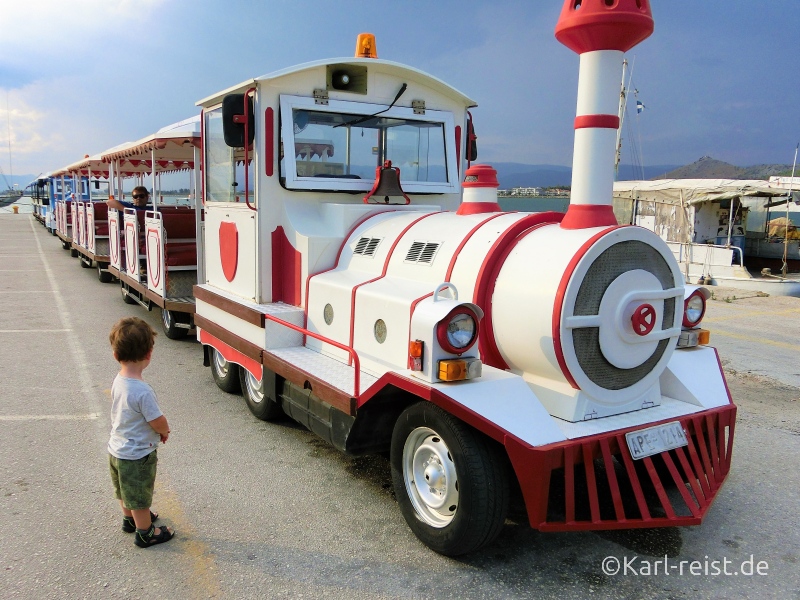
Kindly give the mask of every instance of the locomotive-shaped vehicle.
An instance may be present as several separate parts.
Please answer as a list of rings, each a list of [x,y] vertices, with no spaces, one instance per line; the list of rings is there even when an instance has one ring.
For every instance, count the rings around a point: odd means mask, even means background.
[[[650,34],[653,24],[648,0],[567,0],[555,36],[581,56],[571,204],[566,214],[503,212],[497,203],[495,171],[487,165],[469,165],[476,156],[470,98],[426,73],[376,57],[374,37],[360,36],[355,57],[309,63],[246,81],[202,101],[204,223],[201,278],[194,290],[197,333],[218,386],[230,392],[240,387],[253,414],[267,420],[286,413],[345,452],[389,452],[396,496],[409,526],[424,543],[442,554],[463,554],[489,543],[502,529],[511,497],[520,492],[530,525],[539,530],[584,530],[700,524],[729,470],[736,412],[707,331],[700,329],[707,292],[685,286],[672,252],[659,237],[642,228],[616,225],[611,206],[614,148],[622,54]]]

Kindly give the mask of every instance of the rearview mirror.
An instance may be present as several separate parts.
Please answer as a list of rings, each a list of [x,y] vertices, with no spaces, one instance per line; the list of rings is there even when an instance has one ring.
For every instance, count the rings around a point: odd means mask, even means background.
[[[222,105],[222,116],[224,141],[227,146],[237,148],[245,147],[245,125],[244,103],[245,94],[230,94],[224,97]],[[247,95],[248,147],[254,142],[255,129],[255,123],[252,97]]]
[[[466,159],[470,162],[477,160],[477,137],[475,133],[473,122],[471,116],[470,116],[467,121],[466,151]]]

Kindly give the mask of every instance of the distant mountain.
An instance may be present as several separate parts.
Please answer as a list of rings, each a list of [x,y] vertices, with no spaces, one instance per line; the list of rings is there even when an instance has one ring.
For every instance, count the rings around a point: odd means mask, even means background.
[[[572,174],[571,167],[556,165],[533,165],[517,163],[490,163],[497,171],[501,190],[517,187],[545,187],[570,186]],[[644,167],[644,175],[646,179],[653,178],[673,170],[678,165],[656,165]],[[618,180],[641,179],[641,168],[620,164]]]
[[[759,165],[747,167],[738,167],[729,163],[717,160],[709,156],[705,156],[692,163],[655,177],[655,179],[758,179],[765,180],[774,175],[791,175],[791,165]]]

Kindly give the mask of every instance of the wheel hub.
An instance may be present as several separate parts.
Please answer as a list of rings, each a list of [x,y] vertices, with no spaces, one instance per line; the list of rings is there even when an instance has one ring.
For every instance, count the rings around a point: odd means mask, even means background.
[[[403,469],[409,496],[420,518],[431,526],[444,527],[450,523],[454,517],[458,506],[459,496],[456,468],[447,446],[439,435],[429,428],[416,428],[408,437],[404,446]]]
[[[264,397],[263,384],[263,380],[259,381],[248,371],[246,375],[246,384],[250,398],[254,403],[259,404],[263,401]]]
[[[223,377],[227,376],[229,368],[228,362],[219,352],[215,350],[214,353],[214,365],[216,370],[219,375]]]

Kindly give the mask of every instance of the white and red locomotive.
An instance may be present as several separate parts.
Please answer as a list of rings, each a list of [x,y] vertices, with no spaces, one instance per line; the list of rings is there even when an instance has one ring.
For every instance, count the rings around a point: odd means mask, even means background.
[[[707,292],[686,287],[672,252],[660,238],[643,228],[617,225],[611,209],[614,148],[622,54],[653,32],[649,0],[566,0],[555,36],[581,56],[571,204],[566,214],[503,212],[497,204],[495,170],[485,165],[467,166],[475,153],[469,98],[437,79],[411,68],[376,58],[374,37],[360,37],[356,57],[310,63],[244,82],[198,103],[202,107],[204,224],[201,279],[195,289],[197,334],[218,385],[229,392],[240,387],[253,414],[269,420],[286,413],[345,452],[389,452],[397,500],[410,527],[424,543],[442,554],[463,554],[491,542],[502,528],[512,493],[520,490],[531,526],[540,530],[584,530],[700,524],[729,470],[736,413],[716,354],[700,325]]]

